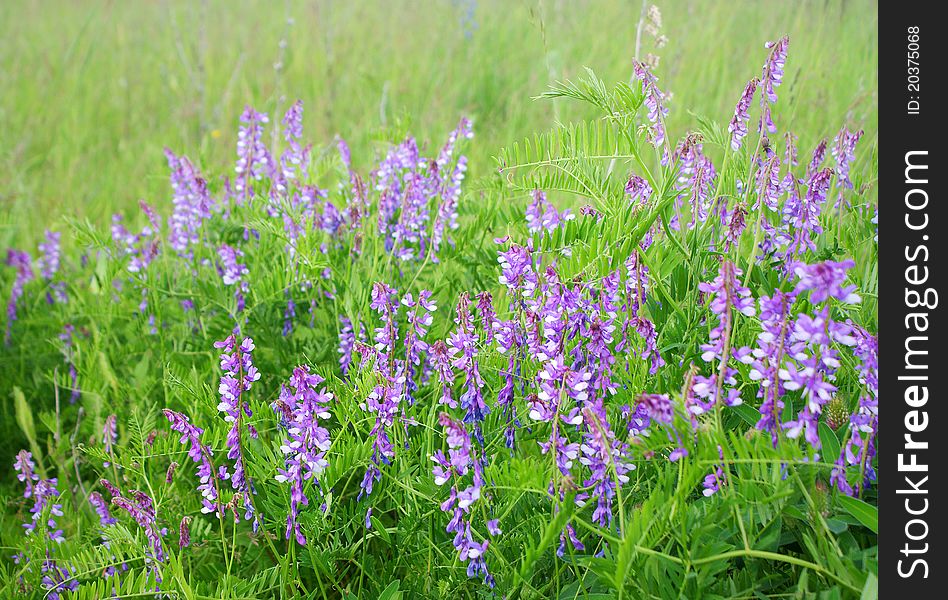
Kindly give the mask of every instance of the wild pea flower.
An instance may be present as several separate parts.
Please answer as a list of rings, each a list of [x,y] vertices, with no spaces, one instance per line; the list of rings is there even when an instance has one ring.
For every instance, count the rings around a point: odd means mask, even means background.
[[[819,170],[825,158],[827,147],[827,142],[824,138],[817,145],[812,153],[810,162],[805,173],[804,181],[809,181]]]
[[[23,294],[24,286],[34,278],[34,274],[32,266],[32,260],[29,255],[25,252],[12,249],[8,249],[6,264],[16,269],[16,273],[10,295],[10,299],[7,306],[7,323],[5,335],[5,342],[8,346],[11,340],[12,326],[17,318],[17,305],[18,301]]]
[[[365,402],[360,405],[363,410],[375,414],[375,422],[370,433],[372,444],[371,464],[367,469],[360,486],[361,490],[358,499],[365,495],[371,495],[375,482],[381,480],[380,464],[390,465],[395,455],[394,447],[389,437],[388,432],[399,412],[402,389],[402,382],[396,381],[376,386],[368,395]]]
[[[635,175],[631,175],[625,187],[625,193],[630,196],[630,203],[634,203],[639,202],[643,204],[647,203],[652,194],[652,189],[648,182],[643,178]]]
[[[738,151],[742,144],[743,139],[747,136],[748,132],[747,126],[750,116],[748,111],[759,83],[758,79],[754,78],[749,81],[736,105],[734,115],[731,120],[728,127],[728,131],[731,135],[731,140],[730,144],[733,151]]]
[[[759,124],[758,130],[762,131],[765,127],[769,133],[776,133],[776,128],[772,119],[770,105],[776,103],[777,99],[776,88],[782,83],[789,42],[789,37],[785,36],[776,42],[767,42],[764,47],[771,50],[763,67],[760,81],[761,89],[761,106],[762,114]]]
[[[181,255],[187,255],[190,246],[200,241],[200,229],[203,221],[210,217],[213,201],[208,191],[207,184],[198,171],[185,156],[176,156],[170,149],[165,149],[173,192],[173,211],[168,220],[169,229],[168,244]]]
[[[461,186],[467,170],[467,158],[461,154],[456,160],[453,170],[448,169],[458,141],[464,139],[471,139],[473,135],[472,123],[468,118],[462,118],[457,128],[450,134],[447,142],[440,152],[435,164],[441,176],[440,202],[432,229],[430,244],[432,258],[437,263],[437,254],[445,238],[447,230],[453,230],[457,228],[457,207],[461,192]]]
[[[298,100],[286,112],[282,121],[284,128],[284,139],[288,146],[281,156],[280,160],[283,177],[287,180],[297,180],[297,173],[305,178],[309,153],[309,148],[304,149],[299,145],[303,134],[302,122],[303,112],[302,101]]]
[[[113,447],[116,442],[118,437],[117,432],[117,420],[116,415],[112,414],[107,417],[103,425],[102,436],[103,450],[108,457],[110,457],[110,461],[103,463],[104,467],[109,468],[114,460],[114,452]]]
[[[200,482],[197,488],[202,497],[202,513],[206,514],[217,511],[218,516],[223,517],[224,509],[216,479],[226,479],[228,476],[224,467],[219,471],[215,471],[213,463],[213,451],[201,441],[202,429],[191,424],[187,416],[165,408],[163,412],[170,423],[172,430],[181,434],[180,443],[189,445],[188,456],[197,466],[197,474]]]
[[[712,496],[720,490],[721,485],[725,483],[725,474],[720,463],[716,467],[714,471],[706,476],[703,481],[703,494],[706,498]],[[718,446],[719,455],[722,465],[724,460],[722,446]]]
[[[41,571],[43,575],[41,583],[46,592],[44,598],[51,600],[59,600],[64,592],[76,592],[79,588],[79,581],[74,577],[75,571],[75,567],[71,570],[64,567],[59,567],[55,561],[47,557],[42,564]]]
[[[484,342],[488,344],[492,343],[494,339],[494,330],[497,319],[493,306],[493,299],[489,291],[484,291],[477,294],[477,305],[481,323],[481,327],[485,334]]]
[[[89,501],[99,518],[101,526],[105,527],[116,523],[117,521],[111,514],[108,507],[108,504],[99,492],[94,491],[89,493]]]
[[[799,280],[795,289],[796,294],[809,290],[811,304],[818,304],[824,302],[831,297],[847,304],[855,304],[860,302],[860,297],[855,293],[856,285],[844,286],[847,270],[855,266],[855,262],[851,258],[841,262],[827,261],[810,265],[799,263],[794,266],[793,271]]]
[[[422,363],[422,354],[428,352],[428,345],[424,340],[429,328],[433,322],[432,314],[438,307],[430,300],[432,293],[427,290],[421,290],[417,303],[409,292],[402,299],[400,303],[408,308],[407,323],[407,329],[404,342],[405,348],[405,358],[402,364],[402,375],[405,380],[406,399],[410,405],[414,403],[414,393],[418,387],[417,377],[419,368]]]
[[[779,197],[782,190],[782,182],[779,175],[780,169],[780,158],[776,153],[760,162],[756,175],[757,201],[753,207],[756,211],[761,202],[772,211],[776,211],[778,208]]]
[[[372,286],[370,308],[376,311],[382,320],[382,326],[375,329],[375,349],[379,357],[379,361],[385,364],[386,371],[382,374],[393,381],[396,377],[396,366],[395,345],[398,339],[398,329],[396,323],[399,301],[395,290],[383,282],[377,282]]]
[[[40,480],[39,475],[35,473],[35,464],[33,460],[31,452],[24,450],[20,450],[16,456],[14,463],[14,469],[17,473],[17,479],[21,482],[25,484],[24,498],[29,498],[32,496],[35,483]]]
[[[816,251],[816,245],[813,238],[823,232],[819,219],[822,205],[826,198],[833,172],[828,168],[815,173],[808,178],[806,194],[801,199],[796,190],[796,186],[790,187],[790,193],[784,207],[783,225],[784,231],[777,236],[776,242],[785,247],[781,255],[784,260],[785,268],[791,267],[794,262],[794,257],[804,254],[807,250]]]
[[[853,352],[859,361],[856,368],[859,375],[859,381],[866,389],[872,398],[878,399],[878,338],[859,326],[854,326],[853,331],[856,342]]]
[[[481,462],[473,456],[473,443],[464,424],[452,418],[442,411],[439,415],[439,424],[444,428],[449,450],[447,457],[440,449],[431,458],[435,465],[432,470],[436,485],[441,486],[450,482],[451,488],[449,498],[440,505],[441,510],[452,515],[446,528],[446,532],[455,534],[453,542],[458,551],[461,560],[468,563],[468,577],[483,575],[485,583],[493,587],[494,581],[488,571],[484,556],[488,545],[488,540],[478,543],[472,537],[470,515],[472,507],[481,497],[481,490],[484,483]],[[472,474],[471,485],[466,485],[466,476],[468,472]]]
[[[813,316],[801,313],[794,323],[792,335],[794,342],[789,352],[796,361],[786,363],[779,373],[785,388],[792,391],[800,390],[805,401],[804,406],[795,419],[784,423],[788,437],[795,438],[804,432],[806,439],[815,450],[821,447],[818,432],[818,419],[824,406],[833,398],[836,388],[831,382],[840,363],[834,344],[853,346],[856,342],[850,325],[833,321],[829,316],[828,305]]]
[[[707,218],[712,201],[711,194],[717,174],[712,162],[709,158],[704,155],[700,144],[694,144],[692,148],[693,154],[692,174],[690,184],[691,221],[688,227],[693,227],[698,222],[704,222]]]
[[[678,434],[673,425],[674,421],[674,405],[667,394],[646,393],[638,396],[636,400],[637,407],[634,414],[637,418],[636,430],[641,431],[653,422],[661,424],[666,426],[669,440],[674,442],[678,445],[669,455],[669,461],[674,462],[688,455],[688,450],[684,447]],[[630,431],[632,431],[632,421],[630,420]]]
[[[282,331],[282,335],[285,337],[289,336],[293,330],[293,320],[296,316],[296,305],[288,289],[286,294],[287,302],[283,317],[284,319]]]
[[[478,339],[469,321],[469,299],[466,293],[462,293],[457,306],[459,328],[450,335],[447,343],[451,360],[452,368],[459,369],[464,376],[463,391],[458,399],[461,407],[466,411],[464,423],[474,423],[482,421],[491,410],[484,401],[482,390],[485,384],[480,372],[478,360]],[[479,437],[479,428],[476,432]]]
[[[629,481],[627,473],[636,467],[626,457],[628,447],[618,439],[609,426],[604,407],[600,404],[592,403],[582,410],[583,420],[587,428],[580,449],[582,453],[579,461],[590,469],[590,477],[582,483],[586,487],[591,487],[592,491],[588,493],[584,492],[576,496],[578,503],[595,498],[597,505],[592,515],[592,521],[605,528],[611,527],[613,518],[612,503],[618,488]]]
[[[647,293],[649,288],[649,269],[644,263],[638,250],[634,250],[625,262],[626,272],[626,282],[625,286],[626,302],[630,315],[623,325],[623,339],[615,350],[620,351],[625,349],[628,338],[628,329],[633,328],[645,342],[645,347],[641,357],[651,360],[649,373],[654,375],[661,366],[665,364],[657,348],[658,333],[652,321],[645,317],[643,310]]]
[[[235,295],[237,302],[237,312],[242,312],[245,303],[244,296],[249,290],[249,285],[244,277],[249,274],[249,270],[246,265],[238,262],[238,259],[243,256],[243,251],[226,244],[222,244],[218,251],[218,255],[221,262],[219,269],[223,282],[227,286],[236,286]]]
[[[749,376],[752,381],[758,382],[759,386],[757,397],[763,398],[759,411],[761,416],[755,427],[759,430],[771,434],[772,443],[776,446],[782,418],[784,387],[778,372],[792,343],[790,335],[793,329],[793,322],[789,314],[795,298],[793,293],[787,294],[775,289],[772,296],[761,296],[759,301],[761,330],[757,338],[757,346],[749,353],[742,353],[741,362],[751,364]]]
[[[356,342],[356,336],[352,321],[343,315],[340,315],[340,328],[338,336],[339,341],[338,352],[340,354],[339,363],[343,376],[347,376],[351,366],[353,353]],[[364,341],[366,334],[364,325],[359,322],[359,334],[358,339]]]
[[[851,163],[855,158],[855,149],[856,145],[863,135],[863,131],[851,132],[844,126],[836,136],[832,150],[832,155],[836,162],[835,174],[840,185],[853,190],[853,184],[849,176]]]
[[[81,396],[81,392],[78,383],[78,373],[75,364],[74,336],[75,332],[75,327],[67,323],[64,327],[63,332],[59,334],[59,338],[63,346],[62,350],[67,367],[70,380],[70,403],[74,404]]]
[[[182,517],[179,526],[179,550],[190,546],[191,541],[190,532],[190,524],[192,520],[191,516],[187,515]]]
[[[284,455],[285,468],[279,469],[275,479],[281,483],[290,483],[290,508],[287,519],[286,540],[293,534],[300,545],[307,544],[298,520],[300,506],[310,504],[303,487],[306,481],[312,479],[319,488],[319,477],[328,465],[326,454],[331,444],[328,430],[320,425],[320,419],[326,420],[331,416],[327,405],[332,401],[332,394],[318,387],[325,381],[322,377],[310,371],[304,364],[294,369],[288,385],[282,387],[279,399],[291,414],[286,424],[288,437],[280,447]]]
[[[565,222],[575,219],[575,217],[568,208],[561,213],[547,199],[545,193],[539,190],[533,190],[533,201],[528,207],[526,213],[526,218],[528,226],[528,230],[532,233],[543,232],[544,230],[551,235],[558,228],[565,225]]]
[[[718,317],[716,326],[710,332],[710,342],[701,345],[702,360],[711,363],[718,362],[717,372],[709,378],[699,376],[695,377],[691,392],[706,400],[691,407],[693,413],[700,414],[706,411],[719,402],[729,406],[741,404],[740,392],[733,388],[725,391],[724,384],[732,386],[736,384],[735,370],[727,364],[732,356],[738,357],[737,353],[731,346],[734,323],[734,311],[752,317],[755,313],[754,301],[750,296],[750,290],[738,283],[741,272],[732,262],[726,260],[721,263],[717,277],[711,283],[703,282],[699,284],[699,292],[712,297],[710,304],[711,313]]]
[[[863,396],[860,400],[857,411],[850,417],[849,430],[849,437],[840,454],[835,464],[830,482],[842,492],[852,496],[859,495],[860,491],[869,486],[877,477],[872,462],[876,454],[876,440],[878,432],[878,401],[867,396]],[[847,477],[847,467],[856,467],[860,475],[854,489],[850,484]]]
[[[532,248],[512,244],[507,251],[498,253],[498,261],[501,266],[501,275],[498,280],[512,292],[524,297],[531,297],[539,284],[539,279],[533,268]]]
[[[724,251],[728,252],[733,245],[737,245],[746,226],[746,222],[745,218],[747,213],[746,209],[743,203],[738,203],[731,213],[727,228],[724,235],[725,244],[724,245]]]
[[[580,425],[584,422],[580,410],[587,400],[590,375],[585,369],[575,371],[566,367],[562,354],[545,363],[537,378],[539,389],[537,395],[528,401],[529,415],[533,420],[551,423],[551,432],[547,442],[539,442],[543,454],[552,453],[557,467],[563,476],[569,476],[574,461],[579,455],[580,445],[569,441],[563,430],[565,425]],[[565,406],[562,401],[568,397],[577,403],[574,407]]]
[[[142,529],[149,543],[149,554],[146,558],[146,563],[156,576],[156,580],[160,583],[161,579],[158,564],[165,562],[166,556],[163,545],[161,531],[158,526],[154,503],[150,497],[142,492],[135,490],[129,492],[130,497],[126,497],[114,486],[106,480],[101,480],[102,485],[113,495],[112,504],[128,513]]]
[[[51,304],[58,302],[63,303],[67,301],[65,290],[65,282],[54,282],[55,276],[59,270],[61,258],[61,233],[48,230],[44,231],[44,241],[39,244],[39,258],[36,262],[41,274],[50,286],[47,295],[47,302]]]
[[[238,344],[236,335],[232,334],[223,341],[215,342],[214,347],[222,350],[220,365],[224,373],[220,380],[219,392],[222,397],[217,409],[222,412],[226,421],[232,424],[226,439],[227,457],[235,462],[231,480],[232,488],[243,495],[245,512],[244,518],[248,520],[253,519],[255,529],[260,525],[260,516],[255,514],[251,496],[254,492],[252,484],[246,479],[245,456],[242,440],[243,419],[253,417],[246,399],[245,393],[251,389],[252,383],[260,379],[260,374],[252,362],[252,352],[255,347],[252,338],[245,338]],[[253,437],[257,437],[256,430],[247,423],[246,428]]]
[[[234,190],[238,205],[242,204],[252,199],[253,191],[252,186],[254,181],[259,181],[271,171],[273,162],[269,152],[263,141],[263,126],[270,121],[265,113],[259,113],[247,106],[240,118],[241,125],[238,129],[236,174],[234,186]]]
[[[55,477],[50,479],[38,479],[32,486],[31,493],[34,503],[30,510],[32,517],[30,522],[23,525],[27,535],[31,535],[39,530],[41,533],[45,533],[49,540],[59,544],[65,541],[63,530],[58,529],[56,518],[63,516],[62,505],[56,500],[60,495],[58,488],[58,481]]]
[[[665,140],[665,132],[664,117],[668,114],[668,110],[664,105],[665,94],[657,87],[657,79],[645,64],[639,61],[633,61],[633,69],[635,78],[639,80],[644,97],[643,101],[648,110],[647,117],[651,125],[649,129],[649,140],[652,145],[657,148],[663,145]]]

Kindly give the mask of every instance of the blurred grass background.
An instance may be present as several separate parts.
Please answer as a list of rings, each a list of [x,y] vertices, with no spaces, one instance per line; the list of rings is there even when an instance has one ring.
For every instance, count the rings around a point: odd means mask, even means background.
[[[278,119],[291,101],[304,100],[306,138],[321,145],[339,133],[351,143],[357,167],[369,168],[374,145],[389,130],[409,129],[419,138],[439,145],[462,113],[475,119],[476,140],[469,154],[474,178],[495,167],[491,158],[501,146],[562,121],[589,116],[580,105],[532,100],[553,80],[577,76],[588,65],[606,82],[629,79],[642,3],[637,0],[433,0],[303,1],[267,2],[251,0],[137,0],[133,1],[13,0],[0,3],[0,247],[16,245],[33,248],[40,232],[66,214],[104,223],[111,213],[135,206],[141,197],[164,209],[171,202],[163,146],[193,157],[210,178],[230,173],[234,159],[237,117],[248,103]],[[726,124],[746,80],[760,74],[765,42],[789,33],[792,41],[780,106],[796,108],[793,113],[776,112],[780,129],[791,128],[800,138],[801,161],[821,137],[832,137],[843,123],[866,129],[863,150],[875,146],[877,126],[877,4],[867,0],[738,1],[658,0],[668,44],[659,50],[646,38],[641,51],[661,55],[658,73],[663,88],[673,93],[669,126],[675,139],[695,122],[690,110]]]

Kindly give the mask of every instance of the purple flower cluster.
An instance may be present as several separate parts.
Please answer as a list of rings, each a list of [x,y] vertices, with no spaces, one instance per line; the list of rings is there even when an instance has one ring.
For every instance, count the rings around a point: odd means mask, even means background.
[[[237,149],[237,159],[235,170],[234,194],[238,204],[244,204],[253,199],[254,192],[253,187],[254,182],[262,180],[264,176],[273,173],[273,160],[269,151],[263,141],[263,126],[269,122],[268,116],[247,106],[240,118],[241,125],[238,130]]]
[[[39,258],[36,262],[41,274],[50,286],[46,296],[48,304],[65,303],[67,299],[65,288],[65,282],[54,280],[59,270],[61,261],[61,233],[48,230],[44,231],[44,241],[39,244]]]
[[[573,220],[575,217],[568,208],[562,212],[558,212],[554,205],[548,201],[545,194],[539,190],[533,191],[533,201],[528,207],[526,211],[526,218],[528,231],[534,233],[546,231],[550,236],[558,228],[564,225],[568,221]]]
[[[253,438],[258,436],[252,425],[243,423],[244,419],[253,416],[245,395],[251,388],[252,384],[260,378],[260,373],[252,363],[252,352],[255,347],[252,338],[245,338],[238,344],[236,335],[232,334],[222,341],[214,343],[214,347],[222,350],[220,362],[221,369],[224,373],[220,380],[219,390],[221,401],[218,405],[218,410],[224,414],[224,418],[231,426],[226,438],[227,458],[233,461],[234,467],[230,478],[233,489],[243,496],[246,520],[253,519],[255,529],[260,523],[260,515],[255,513],[251,496],[255,493],[252,484],[246,477],[245,458],[242,436],[245,428]]]
[[[173,211],[168,220],[168,243],[179,255],[190,256],[190,247],[200,241],[203,222],[210,217],[214,204],[205,180],[186,156],[176,156],[170,149],[165,150],[170,172],[170,180],[173,192]],[[157,234],[157,220],[152,226],[155,230],[150,233]],[[150,214],[151,210],[146,210],[146,214]]]
[[[765,128],[770,133],[776,133],[776,127],[773,122],[770,105],[776,103],[777,99],[776,88],[781,85],[783,79],[789,41],[789,37],[786,36],[775,42],[768,42],[764,45],[771,51],[762,69],[762,74],[760,79],[761,93],[761,108],[762,112],[758,130],[762,132]]]
[[[754,78],[748,82],[738,102],[735,107],[735,111],[728,127],[728,131],[731,135],[731,139],[730,146],[733,151],[739,151],[743,140],[748,134],[747,124],[750,118],[749,111],[750,106],[759,83],[758,79]]]
[[[633,69],[635,78],[640,82],[642,92],[644,97],[643,102],[648,110],[647,117],[651,125],[649,129],[649,141],[657,148],[664,144],[666,135],[665,130],[664,118],[668,114],[668,110],[664,105],[665,94],[657,87],[657,79],[650,71],[647,65],[638,61],[633,61]]]
[[[7,321],[5,335],[5,343],[9,345],[11,340],[12,327],[17,318],[17,305],[19,300],[23,294],[25,285],[34,279],[34,275],[31,257],[25,252],[12,249],[8,249],[6,264],[16,269],[16,274],[13,283],[7,307]]]
[[[148,548],[149,554],[146,558],[146,563],[154,574],[158,583],[161,581],[159,567],[167,558],[163,544],[161,530],[159,526],[154,501],[149,495],[137,490],[131,490],[127,497],[108,480],[103,479],[99,482],[112,494],[112,504],[128,513],[132,518],[142,529],[148,541]]]
[[[216,512],[218,516],[223,517],[224,507],[217,481],[227,479],[228,475],[224,466],[217,472],[213,464],[213,453],[210,447],[202,442],[201,437],[204,430],[191,424],[187,416],[165,408],[163,412],[170,423],[172,430],[181,434],[180,443],[189,445],[188,456],[197,466],[197,475],[199,479],[197,490],[201,493],[202,513]]]
[[[460,560],[468,564],[467,573],[469,577],[482,576],[485,583],[494,588],[494,580],[487,567],[485,556],[489,541],[476,542],[472,533],[471,513],[473,505],[481,499],[484,480],[481,461],[473,456],[473,443],[465,425],[442,411],[437,421],[444,428],[449,450],[447,456],[439,449],[431,458],[435,465],[432,470],[436,486],[442,486],[450,482],[450,495],[440,506],[442,511],[451,515],[446,531],[454,534],[453,544],[458,551]],[[495,520],[487,524],[490,535],[500,534]],[[467,476],[470,472],[471,483],[467,485]]]
[[[223,243],[218,250],[218,254],[221,263],[219,269],[223,282],[226,286],[235,286],[235,298],[237,302],[237,313],[242,312],[245,302],[244,296],[249,290],[249,285],[245,278],[249,271],[246,265],[238,262],[239,258],[243,256],[243,252],[239,249]]]
[[[307,544],[298,519],[300,506],[310,504],[303,487],[305,482],[310,479],[319,487],[319,477],[328,465],[326,454],[331,444],[328,430],[319,424],[330,417],[328,406],[332,399],[332,394],[319,387],[325,379],[311,372],[306,365],[295,368],[287,386],[282,386],[280,396],[276,404],[285,422],[287,437],[280,447],[284,456],[285,468],[279,469],[275,479],[281,483],[290,483],[290,508],[287,521],[286,538],[290,539],[292,534],[300,545]]]

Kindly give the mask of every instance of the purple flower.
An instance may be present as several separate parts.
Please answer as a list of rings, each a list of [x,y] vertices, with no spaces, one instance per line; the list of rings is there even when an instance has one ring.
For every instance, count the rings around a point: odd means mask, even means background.
[[[281,444],[281,451],[284,455],[285,468],[277,470],[276,480],[281,483],[290,483],[290,508],[287,519],[286,540],[293,534],[300,545],[307,544],[298,519],[300,506],[310,504],[304,489],[305,481],[312,480],[319,488],[319,478],[328,465],[326,454],[331,444],[328,430],[320,425],[320,421],[331,417],[328,407],[333,395],[317,387],[325,381],[318,375],[310,372],[309,367],[303,365],[295,368],[288,384],[282,387],[279,402],[290,414],[286,421],[287,439]]]
[[[629,196],[630,203],[634,203],[639,202],[643,204],[648,202],[652,194],[652,189],[648,182],[643,178],[635,175],[631,175],[625,187],[625,193]]]
[[[799,293],[810,290],[810,300],[812,304],[818,304],[824,302],[831,297],[847,304],[855,304],[860,302],[860,298],[855,292],[856,286],[844,286],[847,270],[855,266],[855,262],[851,258],[841,262],[827,261],[810,265],[799,263],[794,266],[793,271],[799,279],[794,293]]]
[[[165,408],[163,412],[171,424],[171,429],[181,434],[180,443],[189,445],[188,456],[197,465],[197,473],[199,480],[198,490],[202,497],[202,513],[217,512],[221,518],[224,513],[224,507],[220,497],[217,479],[226,479],[226,471],[222,469],[219,474],[215,469],[213,463],[213,451],[200,440],[204,430],[191,424],[186,416]]]
[[[728,127],[728,131],[731,135],[731,141],[730,143],[732,150],[737,151],[741,147],[743,138],[748,134],[747,123],[750,117],[748,112],[759,82],[755,77],[748,82],[735,108],[734,115],[731,120]]]
[[[539,190],[533,190],[533,201],[528,207],[526,213],[526,218],[529,232],[534,233],[545,231],[551,235],[558,228],[565,225],[565,222],[575,219],[575,217],[568,208],[561,213],[548,201],[545,194]]]
[[[89,493],[89,501],[99,518],[101,526],[105,527],[116,523],[117,521],[111,514],[108,507],[108,504],[99,492],[94,491]]]
[[[158,526],[154,503],[150,497],[142,492],[135,490],[130,491],[129,498],[125,497],[114,486],[110,484],[106,486],[113,495],[112,504],[122,509],[129,514],[142,529],[149,543],[149,555],[145,560],[160,581],[157,563],[164,563],[166,556],[162,541],[162,536]],[[108,483],[103,479],[103,484]]]
[[[213,201],[208,191],[207,184],[198,171],[185,156],[177,157],[170,149],[165,149],[168,165],[171,172],[170,179],[173,191],[173,211],[168,220],[169,229],[168,244],[181,255],[189,255],[189,246],[200,242],[200,231],[203,221],[210,217],[213,206]],[[137,243],[141,236],[130,237],[126,234],[124,247],[131,248],[132,243]],[[139,271],[145,265],[133,265]],[[113,238],[117,231],[113,226]]]
[[[839,184],[849,189],[853,189],[853,184],[849,176],[851,163],[855,158],[855,149],[856,145],[863,135],[863,131],[850,132],[847,128],[843,127],[836,136],[832,150],[832,155],[836,162],[836,167],[835,171]]]
[[[242,204],[252,199],[254,191],[252,187],[254,181],[259,181],[272,171],[273,161],[267,148],[263,141],[263,126],[270,121],[265,113],[259,113],[247,106],[240,118],[241,125],[238,129],[236,174],[234,189],[238,204]]]
[[[35,472],[35,464],[33,460],[32,455],[29,451],[21,450],[16,456],[14,463],[14,470],[17,471],[17,479],[21,482],[25,484],[24,498],[28,498],[32,496],[34,484],[41,478]]]
[[[439,449],[431,458],[435,465],[432,470],[436,485],[440,486],[451,482],[450,497],[439,506],[443,512],[452,514],[445,531],[456,534],[452,543],[458,551],[460,560],[468,563],[467,573],[469,577],[483,576],[484,582],[493,587],[493,580],[488,571],[484,555],[488,546],[488,540],[479,543],[474,540],[471,529],[472,505],[481,498],[481,490],[484,483],[481,462],[473,456],[473,444],[465,425],[443,412],[439,414],[439,424],[444,428],[449,450],[447,456]],[[492,535],[497,535],[501,533],[494,520],[487,523],[488,532]],[[471,473],[471,483],[468,485],[466,476]]]
[[[193,517],[185,515],[181,520],[179,526],[179,550],[190,546],[191,541],[190,532],[190,524]]]
[[[287,110],[282,121],[284,128],[284,139],[288,146],[281,156],[280,161],[282,169],[282,176],[287,180],[293,180],[297,178],[297,172],[305,177],[309,155],[309,148],[304,149],[299,145],[303,134],[302,120],[303,114],[303,108],[302,101],[298,100]]]
[[[657,86],[657,79],[643,62],[633,61],[634,77],[639,80],[644,98],[643,102],[648,110],[647,118],[651,124],[649,131],[649,142],[657,148],[663,145],[665,138],[664,116],[668,114],[668,110],[664,105],[665,96]]]
[[[233,489],[243,494],[246,520],[254,519],[254,528],[260,525],[260,516],[256,515],[251,498],[253,491],[252,486],[246,478],[245,463],[245,455],[242,441],[243,419],[252,417],[252,413],[246,400],[244,394],[250,390],[253,383],[260,379],[260,373],[252,363],[252,352],[255,348],[252,338],[244,338],[238,345],[236,335],[232,334],[223,341],[215,342],[214,346],[222,351],[220,364],[223,374],[220,381],[219,391],[221,399],[217,409],[224,414],[225,421],[232,424],[226,439],[227,457],[234,462],[234,468],[231,478],[231,484]],[[246,429],[255,438],[255,430],[247,424]]]
[[[28,253],[12,249],[8,249],[6,265],[16,268],[16,273],[10,295],[10,299],[7,306],[7,325],[5,335],[5,343],[9,346],[11,339],[12,325],[17,319],[17,304],[19,299],[23,294],[24,285],[34,279],[34,274],[32,266],[32,260]]]
[[[394,423],[395,419],[398,415],[402,393],[402,387],[400,381],[383,385],[378,385],[370,392],[365,401],[361,406],[364,411],[375,414],[375,422],[370,433],[372,445],[371,463],[366,472],[360,485],[361,489],[359,500],[364,495],[371,495],[375,482],[381,480],[380,464],[390,464],[395,455],[395,451],[388,434],[389,429]]]
[[[249,290],[249,286],[244,277],[250,273],[247,266],[238,262],[239,257],[244,256],[242,251],[224,243],[218,250],[218,255],[222,264],[219,268],[222,278],[224,284],[228,286],[236,286],[235,297],[237,300],[237,312],[241,312],[244,300],[244,295]]]
[[[590,469],[590,477],[583,482],[584,487],[592,488],[591,492],[577,495],[577,500],[584,503],[586,499],[595,498],[597,504],[592,514],[592,521],[605,528],[611,527],[613,518],[612,500],[615,496],[617,488],[628,482],[628,472],[636,467],[626,459],[628,449],[626,445],[616,438],[607,421],[604,407],[599,405],[585,407],[582,412],[584,422],[588,428],[581,449],[582,455],[579,461]]]
[[[776,42],[766,42],[765,47],[771,50],[763,67],[760,80],[761,90],[761,104],[762,114],[758,128],[761,132],[765,127],[768,132],[773,133],[777,131],[772,119],[770,105],[776,103],[777,99],[776,88],[782,83],[789,42],[789,37],[785,36]]]

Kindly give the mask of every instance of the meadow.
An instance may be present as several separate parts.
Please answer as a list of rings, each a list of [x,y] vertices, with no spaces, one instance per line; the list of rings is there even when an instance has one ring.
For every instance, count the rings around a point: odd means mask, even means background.
[[[498,2],[236,2],[12,2],[0,6],[0,236],[5,343],[0,350],[0,456],[8,456],[0,490],[0,595],[33,597],[318,598],[631,598],[876,597],[878,376],[876,5],[870,2]]]

